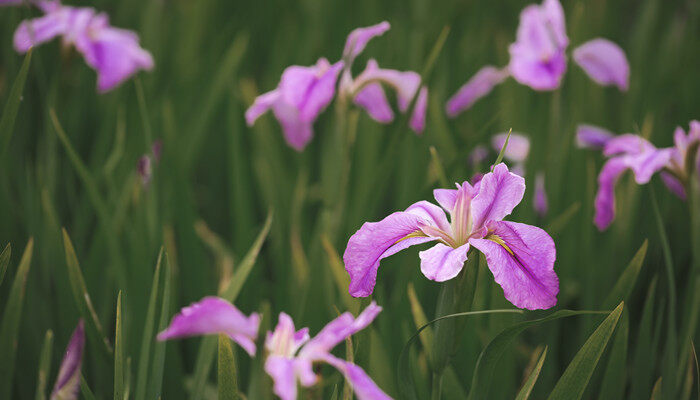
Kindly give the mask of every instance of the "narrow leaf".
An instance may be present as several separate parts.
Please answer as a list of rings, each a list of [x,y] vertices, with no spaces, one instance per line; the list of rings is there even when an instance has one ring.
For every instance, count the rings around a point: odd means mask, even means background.
[[[143,400],[145,396],[148,379],[148,373],[151,351],[151,344],[155,340],[154,329],[156,314],[155,316],[158,297],[158,292],[160,281],[160,274],[162,258],[163,258],[164,248],[161,246],[157,261],[151,288],[151,292],[146,315],[139,359],[137,381],[135,396],[135,400]]]
[[[638,328],[631,380],[635,384],[631,386],[631,399],[636,400],[646,399],[651,389],[652,375],[655,361],[653,357],[653,352],[649,351],[653,346],[653,320],[656,292],[657,278],[654,277],[647,291]]]
[[[52,347],[53,341],[53,333],[51,330],[47,330],[40,355],[36,389],[35,400],[46,400],[46,390],[48,382],[48,377],[50,372]]]
[[[529,397],[536,382],[538,378],[544,362],[547,352],[548,348],[544,347],[539,356],[537,362],[520,390],[517,395],[516,400],[527,400]]]
[[[618,280],[610,293],[607,297],[603,304],[603,308],[611,308],[623,300],[628,300],[638,276],[644,261],[648,246],[648,240],[645,240],[628,265]]]
[[[119,291],[117,299],[116,313],[115,336],[114,374],[114,400],[124,400],[125,396],[125,379],[124,375],[125,369],[125,360],[123,338],[122,304],[122,292]]]
[[[604,351],[610,338],[614,331],[624,307],[624,302],[621,302],[617,307],[599,326],[589,338],[573,359],[555,386],[548,399],[552,400],[559,399],[579,399],[581,398],[598,362]]]
[[[33,251],[33,238],[30,238],[26,246],[15,276],[2,317],[2,323],[0,327],[0,399],[10,399],[15,369],[15,362],[17,347],[19,326],[21,318],[26,286],[26,282],[31,262]]]
[[[581,203],[577,201],[578,202],[573,203],[550,223],[545,230],[552,236],[558,235],[567,225],[576,214],[577,214],[581,207]]]
[[[148,399],[155,399],[161,396],[165,358],[166,342],[159,341],[154,344],[152,369],[149,378],[150,386]],[[169,319],[171,282],[171,276],[172,270],[167,252],[164,252],[162,261],[164,274],[163,279],[163,286],[161,304],[160,318],[158,326],[158,332],[163,331],[167,327]]]
[[[25,56],[23,63],[10,91],[7,102],[3,110],[2,116],[0,119],[0,158],[4,155],[5,151],[9,144],[12,135],[15,122],[19,109],[31,59],[32,49],[30,49]]]
[[[85,400],[96,400],[96,398],[92,391],[89,387],[84,377],[81,372],[80,382],[80,386],[82,395]]]
[[[504,156],[506,148],[507,148],[512,131],[512,128],[510,128],[506,136],[506,138],[502,147],[497,157],[497,158],[492,167],[491,170],[493,173],[493,168],[501,162]]]
[[[5,276],[9,262],[11,258],[11,245],[12,244],[8,243],[0,255],[0,286],[1,286]]]
[[[428,320],[418,299],[412,283],[409,283],[407,288],[408,296],[415,325],[417,329],[428,324]],[[432,362],[433,336],[432,328],[428,326],[420,333],[419,338],[429,361]]]
[[[219,348],[218,355],[218,400],[239,400],[238,389],[236,372],[236,368],[231,340],[226,335],[220,334],[218,337],[218,344]]]
[[[628,372],[627,362],[629,327],[629,319],[628,312],[625,310],[622,314],[619,328],[615,334],[615,336],[610,353],[610,355],[601,386],[599,399],[619,399],[624,398],[624,394]]]

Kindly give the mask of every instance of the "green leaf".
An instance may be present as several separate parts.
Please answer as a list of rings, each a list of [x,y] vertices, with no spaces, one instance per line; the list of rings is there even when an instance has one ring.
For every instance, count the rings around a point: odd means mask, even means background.
[[[578,202],[573,203],[550,223],[545,230],[552,236],[555,236],[561,232],[567,225],[573,217],[577,214],[581,207],[581,203],[577,201]]]
[[[598,327],[589,338],[573,359],[555,386],[548,399],[552,400],[565,399],[580,399],[594,371],[596,366],[606,347],[608,342],[614,331],[624,307],[624,302],[621,302]]]
[[[27,279],[33,252],[33,238],[30,238],[26,246],[11,288],[2,318],[2,323],[0,327],[0,399],[10,399],[15,367],[19,326],[21,318]]]
[[[154,344],[152,370],[149,379],[150,387],[148,399],[155,399],[161,396],[165,359],[166,341],[158,341]],[[172,271],[167,252],[164,252],[163,265],[164,274],[160,316],[158,328],[158,332],[164,331],[167,327],[169,319],[171,282],[171,275]]]
[[[220,293],[220,297],[234,303],[242,287],[249,275],[270,229],[274,213],[270,211],[263,227],[253,244],[235,271],[233,276],[227,287]],[[217,341],[216,337],[203,337],[196,360],[194,374],[194,381],[192,395],[195,400],[200,399],[204,389],[216,352]]]
[[[651,387],[652,377],[655,361],[653,355],[654,353],[650,351],[653,345],[653,319],[656,294],[657,277],[654,277],[650,284],[646,294],[644,304],[642,310],[642,314],[638,328],[631,380],[635,384],[631,386],[631,394],[630,398],[634,400],[647,400]]]
[[[645,240],[628,265],[603,303],[603,308],[612,308],[621,301],[628,300],[638,276],[644,261],[648,246],[648,240]]]
[[[478,359],[472,378],[472,384],[469,395],[469,399],[484,399],[488,398],[488,393],[493,375],[499,360],[508,348],[510,343],[523,331],[528,328],[534,326],[547,322],[567,317],[583,315],[606,314],[609,312],[593,311],[583,311],[559,310],[543,318],[517,323],[503,330],[491,340],[481,353]]]
[[[624,392],[628,375],[627,362],[629,327],[629,319],[627,309],[622,314],[619,328],[616,333],[612,346],[608,363],[605,372],[601,386],[599,399],[620,399],[624,398]]]
[[[467,316],[502,313],[525,313],[521,310],[513,309],[500,309],[496,310],[486,310],[465,312],[445,315],[428,322],[419,328],[409,339],[404,346],[399,356],[397,367],[397,380],[401,398],[408,399],[417,399],[415,387],[408,359],[409,350],[411,345],[419,336],[422,331],[438,321]]]
[[[411,308],[411,312],[417,329],[428,324],[428,320],[418,299],[412,283],[409,283],[407,287],[408,298]],[[429,361],[432,362],[432,346],[434,339],[432,330],[430,326],[423,329],[419,336],[421,343]]]
[[[544,348],[539,355],[538,359],[534,367],[520,390],[517,395],[516,400],[526,400],[528,399],[537,380],[541,371],[547,352],[548,348],[544,346]]]
[[[449,188],[450,184],[448,180],[440,157],[435,147],[434,146],[430,146],[431,163],[433,170],[436,175],[438,179],[439,184],[444,188]]]
[[[9,144],[12,135],[15,122],[19,109],[31,59],[32,49],[30,48],[25,57],[23,63],[10,91],[7,102],[3,110],[2,116],[0,119],[0,157],[3,156]]]
[[[239,400],[236,367],[231,341],[226,335],[220,334],[218,336],[218,345],[219,349],[218,354],[218,400]]]
[[[92,391],[89,387],[84,377],[81,372],[80,379],[80,386],[82,395],[85,400],[96,400],[96,398]]]
[[[103,354],[107,355],[111,359],[113,350],[105,334],[95,311],[85,283],[73,245],[66,230],[62,228],[63,241],[69,280],[72,289],[75,302],[79,312],[86,323],[88,335],[92,336],[95,341],[104,344],[100,348]]]
[[[0,286],[1,286],[5,276],[9,262],[11,258],[11,245],[12,244],[8,243],[0,255]]]
[[[507,134],[506,139],[498,155],[496,160],[491,168],[491,171],[493,171],[493,168],[501,162],[504,156],[506,148],[507,148],[512,131],[512,128],[510,128]]]
[[[46,400],[46,388],[47,386],[51,363],[51,356],[53,340],[53,334],[52,330],[47,330],[40,355],[38,372],[37,377],[37,383],[35,396],[35,400]]]
[[[145,397],[148,379],[149,362],[149,358],[151,354],[151,343],[155,340],[154,329],[156,314],[155,316],[158,297],[158,291],[160,283],[160,278],[161,264],[165,248],[161,247],[156,264],[146,316],[143,332],[138,368],[137,383],[135,395],[135,400],[141,400]]]
[[[122,305],[122,293],[120,290],[117,298],[115,331],[115,344],[114,367],[114,400],[125,400],[125,361],[123,337]]]

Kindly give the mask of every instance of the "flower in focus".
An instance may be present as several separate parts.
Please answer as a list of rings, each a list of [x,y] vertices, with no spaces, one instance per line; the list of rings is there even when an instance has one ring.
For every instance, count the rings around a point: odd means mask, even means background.
[[[504,150],[503,157],[504,159],[513,163],[512,172],[518,175],[523,176],[525,173],[525,162],[528,158],[530,147],[530,140],[526,135],[519,133],[511,132],[508,139],[508,133],[501,133],[493,136],[491,142],[493,150],[499,153],[506,144],[506,139],[508,140],[507,145]]]
[[[205,297],[200,301],[182,309],[179,314],[175,316],[168,327],[157,335],[158,340],[162,341],[177,338],[213,334],[224,334],[242,347],[252,357],[256,351],[255,341],[257,337],[260,320],[259,314],[253,313],[247,317],[231,303],[218,297]]]
[[[569,42],[566,32],[565,17],[562,7],[558,0],[544,0],[541,5],[532,4],[524,8],[521,13],[515,41],[509,46],[510,60],[508,66],[501,68],[490,66],[483,67],[447,102],[446,112],[451,118],[468,109],[479,99],[485,96],[497,85],[503,82],[508,76],[512,76],[519,83],[540,91],[557,90],[567,67],[567,57],[566,52]],[[599,37],[583,44],[573,51],[573,59],[592,80],[601,85],[616,85],[622,91],[628,90],[629,66],[623,50],[611,41]]]
[[[35,4],[46,14],[44,16],[22,22],[14,33],[14,48],[21,53],[25,53],[32,47],[61,35],[64,45],[73,46],[82,54],[87,64],[98,72],[97,88],[101,92],[106,92],[116,87],[141,69],[148,70],[152,69],[154,64],[151,54],[140,47],[138,36],[133,32],[110,26],[107,15],[86,7],[79,8],[61,5],[59,1],[43,1]]]
[[[331,350],[348,337],[368,326],[382,309],[373,301],[356,319],[347,311],[329,323],[314,337],[310,338],[307,327],[296,331],[294,323],[289,315],[281,312],[275,331],[267,333],[265,344],[268,354],[265,363],[265,370],[274,380],[274,393],[284,400],[293,400],[297,398],[297,380],[303,387],[309,387],[315,384],[318,379],[312,368],[314,362],[322,362],[330,364],[341,372],[352,387],[359,400],[371,400],[390,399],[361,368],[352,363],[333,356]]]
[[[429,279],[440,282],[455,278],[463,267],[472,246],[483,253],[495,280],[503,289],[506,299],[519,308],[534,309],[546,309],[555,306],[559,289],[558,278],[553,268],[556,256],[555,243],[544,230],[533,226],[503,220],[522,200],[525,189],[524,178],[510,172],[504,163],[497,165],[474,186],[467,182],[457,185],[457,189],[438,189],[434,191],[434,196],[440,207],[426,201],[417,202],[401,212],[396,212],[377,222],[367,222],[349,239],[343,258],[350,277],[349,293],[357,298],[371,295],[375,285],[380,260],[413,245],[430,242],[438,242],[432,248],[420,252],[421,272]],[[445,211],[450,214],[450,222],[446,216]]]
[[[70,340],[67,346],[65,354],[60,366],[58,375],[50,397],[51,400],[77,400],[80,387],[80,371],[85,341],[84,326],[83,320],[80,320],[72,335]]]
[[[535,188],[533,206],[536,213],[540,218],[544,218],[548,211],[548,202],[547,195],[545,189],[544,179],[544,175],[542,172],[538,172],[535,178]]]

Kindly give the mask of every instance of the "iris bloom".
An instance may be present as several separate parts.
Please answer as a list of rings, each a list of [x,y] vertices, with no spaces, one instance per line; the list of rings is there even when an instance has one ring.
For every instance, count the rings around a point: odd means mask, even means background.
[[[606,229],[614,220],[615,212],[615,186],[620,176],[628,169],[632,171],[638,184],[648,183],[655,173],[660,172],[663,181],[669,189],[680,198],[685,199],[685,186],[694,172],[686,170],[686,165],[695,165],[696,169],[700,168],[700,157],[688,164],[687,157],[697,156],[688,153],[689,147],[695,143],[700,142],[700,122],[692,120],[688,134],[681,128],[677,128],[674,134],[675,147],[659,149],[642,137],[632,134],[626,134],[610,137],[604,140],[598,140],[604,136],[597,137],[593,136],[583,137],[581,133],[587,131],[579,128],[579,142],[594,144],[602,142],[603,153],[608,159],[603,166],[598,177],[598,191],[595,198],[595,213],[594,222],[601,231]]]
[[[566,52],[569,42],[566,32],[564,11],[558,0],[544,0],[541,5],[531,4],[521,11],[515,42],[509,46],[510,60],[508,66],[502,68],[487,66],[478,71],[447,103],[447,114],[452,117],[471,107],[477,100],[486,95],[497,85],[503,82],[508,76],[512,76],[516,81],[535,90],[544,91],[558,89],[567,67],[567,59]],[[620,47],[606,39],[596,38],[575,49],[573,53],[573,59],[591,79],[601,85],[616,85],[622,92],[628,89],[629,67],[625,54]]]
[[[508,144],[504,150],[503,157],[504,159],[513,163],[512,172],[523,177],[525,173],[525,163],[529,155],[530,145],[530,139],[525,135],[520,133],[512,132],[511,131],[509,139],[507,133],[501,133],[493,136],[491,142],[492,147],[495,152],[499,153],[506,143],[508,137]]]
[[[359,400],[371,400],[390,399],[371,379],[362,369],[354,364],[336,357],[330,353],[333,348],[350,336],[368,326],[376,317],[382,309],[373,302],[355,319],[349,312],[344,313],[326,325],[315,337],[310,338],[307,327],[296,331],[291,317],[284,313],[280,313],[278,324],[273,332],[268,332],[265,343],[268,354],[265,364],[265,370],[274,379],[274,393],[284,400],[293,400],[297,398],[297,380],[303,387],[309,387],[315,384],[318,379],[312,368],[314,362],[320,362],[327,363],[339,370],[346,378],[352,387]]]
[[[80,386],[80,371],[85,341],[84,324],[82,320],[80,320],[72,335],[70,340],[67,346],[65,354],[60,366],[58,375],[49,400],[77,400]]]
[[[87,64],[98,72],[97,84],[99,92],[106,92],[116,87],[141,69],[148,70],[153,68],[153,60],[151,54],[140,47],[138,37],[134,32],[110,26],[107,15],[86,7],[79,8],[60,5],[60,1],[40,1],[35,4],[44,12],[44,16],[22,22],[14,34],[14,47],[19,53],[24,53],[32,47],[61,36],[65,46],[74,46],[82,54]]]
[[[251,127],[261,115],[271,109],[282,128],[285,139],[289,145],[298,151],[303,150],[313,136],[313,124],[320,114],[330,103],[336,95],[336,84],[341,73],[339,92],[343,101],[350,101],[362,108],[375,120],[381,123],[389,123],[394,119],[394,115],[383,88],[382,84],[392,87],[397,93],[399,112],[406,112],[412,99],[417,95],[416,104],[409,125],[417,132],[423,132],[427,105],[427,87],[420,88],[420,77],[417,73],[410,71],[405,72],[380,68],[375,60],[370,60],[364,72],[354,79],[351,74],[351,67],[356,57],[361,53],[372,38],[383,35],[391,26],[385,21],[377,25],[355,29],[348,36],[341,60],[333,64],[323,57],[313,67],[291,66],[284,70],[278,88],[257,97],[245,115],[247,124]]]
[[[556,305],[559,288],[558,278],[553,268],[556,256],[555,243],[544,230],[533,226],[503,220],[522,200],[525,189],[524,178],[510,172],[504,163],[500,163],[474,186],[467,182],[457,185],[457,189],[438,189],[434,191],[434,196],[440,207],[426,201],[417,202],[403,211],[393,213],[380,221],[366,223],[350,238],[344,254],[345,267],[350,276],[349,293],[357,298],[371,295],[375,286],[380,260],[413,245],[430,242],[438,242],[432,248],[420,252],[421,272],[429,279],[440,282],[455,278],[462,269],[472,246],[483,253],[496,282],[502,287],[506,298],[517,307],[529,309],[547,309]],[[450,222],[446,216],[445,211],[450,214]]]
[[[535,190],[533,202],[533,207],[537,215],[541,218],[545,217],[548,211],[548,201],[546,192],[545,187],[544,175],[542,172],[538,172],[535,178]]]

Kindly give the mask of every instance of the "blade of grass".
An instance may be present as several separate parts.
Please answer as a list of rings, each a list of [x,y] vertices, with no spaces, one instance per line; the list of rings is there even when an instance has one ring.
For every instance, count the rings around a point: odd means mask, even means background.
[[[408,297],[416,329],[428,324],[428,320],[418,299],[412,283],[408,283],[407,289]],[[432,362],[433,357],[432,353],[433,335],[433,330],[429,327],[424,328],[419,337],[421,343],[429,361]]]
[[[493,168],[500,163],[503,159],[505,152],[506,148],[507,148],[512,131],[512,128],[510,128],[507,134],[506,139],[494,163],[491,168],[492,173],[493,172]]]
[[[51,329],[47,330],[40,354],[38,374],[37,377],[37,384],[35,396],[35,400],[46,400],[46,390],[51,363],[51,356],[53,341],[53,333]]]
[[[220,334],[218,337],[218,345],[219,349],[218,354],[218,400],[239,400],[236,366],[231,341],[226,335]]]
[[[1,286],[5,276],[9,262],[11,258],[11,245],[12,244],[8,243],[0,254],[0,286]]]
[[[645,301],[642,310],[642,314],[638,329],[632,373],[632,382],[636,382],[631,388],[631,394],[630,398],[633,400],[646,400],[651,389],[652,376],[655,361],[650,350],[653,345],[653,319],[656,294],[657,277],[655,276],[652,281],[646,294]]]
[[[555,236],[561,232],[578,212],[581,207],[581,203],[577,201],[572,204],[563,212],[558,216],[549,224],[545,230],[551,235]]]
[[[87,400],[96,400],[96,398],[92,391],[89,387],[84,377],[81,372],[80,379],[80,383],[81,393],[84,399]]]
[[[2,322],[0,328],[0,399],[7,399],[11,398],[11,391],[13,384],[19,327],[21,319],[27,280],[33,253],[33,238],[30,238],[26,246],[15,276],[2,317]]]
[[[9,144],[12,135],[16,117],[18,113],[27,76],[29,69],[32,53],[31,47],[25,57],[23,63],[10,91],[7,102],[3,110],[2,116],[0,119],[0,157],[4,156],[4,154]]]
[[[602,355],[610,338],[614,332],[621,314],[624,307],[624,302],[621,302],[599,326],[589,338],[573,359],[555,386],[548,398],[549,400],[562,399],[579,399],[581,398],[598,362]]]
[[[117,298],[115,331],[115,344],[114,367],[114,400],[125,400],[125,369],[123,334],[122,307],[122,293],[120,290]]]
[[[158,297],[158,291],[160,283],[160,278],[161,264],[165,248],[161,247],[156,264],[146,316],[143,332],[143,336],[140,351],[135,399],[141,400],[145,397],[148,380],[149,358],[151,354],[151,344],[154,340],[155,336],[153,331],[156,317],[156,309]]]
[[[349,283],[349,277],[344,268],[344,264],[333,246],[325,235],[322,235],[321,240],[326,253],[328,257],[328,264],[331,268],[333,278],[336,284],[339,294],[346,309],[350,311],[354,314],[359,311],[359,302],[351,297],[348,291]]]
[[[645,258],[648,246],[648,240],[645,239],[642,245],[636,253],[624,271],[603,303],[603,308],[611,308],[620,301],[627,300],[635,284]]]
[[[541,371],[547,352],[548,348],[544,347],[539,356],[537,362],[516,397],[516,400],[526,400],[528,399],[537,380]]]
[[[155,399],[161,396],[165,358],[166,345],[165,341],[158,341],[154,344],[152,370],[149,379],[150,385],[148,399]],[[158,327],[158,332],[165,330],[168,324],[171,298],[170,298],[172,274],[168,252],[166,251],[163,256],[163,285],[160,316]]]
[[[627,362],[629,327],[629,322],[628,311],[625,310],[622,314],[619,324],[619,328],[615,334],[607,366],[600,389],[599,399],[623,399],[628,373]]]

